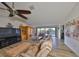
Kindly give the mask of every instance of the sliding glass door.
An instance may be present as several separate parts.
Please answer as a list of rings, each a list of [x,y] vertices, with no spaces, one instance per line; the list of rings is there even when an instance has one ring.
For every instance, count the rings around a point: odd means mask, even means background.
[[[56,37],[56,28],[54,27],[50,28],[44,27],[46,28],[40,27],[42,28],[37,28],[37,35],[40,35],[42,33],[46,34],[50,34],[52,37]]]
[[[53,50],[54,49],[59,47],[59,41],[57,31],[58,33],[57,27],[53,27],[49,28],[47,27],[43,28],[44,27],[41,28],[37,28],[37,34],[39,37],[40,33],[43,34],[41,33],[46,34],[47,34],[51,35],[52,45]]]

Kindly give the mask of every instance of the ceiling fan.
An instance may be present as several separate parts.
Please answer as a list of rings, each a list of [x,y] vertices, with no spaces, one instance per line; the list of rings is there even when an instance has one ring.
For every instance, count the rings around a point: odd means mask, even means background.
[[[23,15],[25,14],[31,14],[31,11],[29,10],[17,10],[15,9],[14,2],[12,2],[12,7],[10,7],[7,3],[3,2],[1,2],[3,5],[7,7],[7,9],[0,7],[0,9],[9,11],[10,12],[9,17],[13,17],[13,16],[17,15],[22,18],[27,19],[29,19],[25,16]]]

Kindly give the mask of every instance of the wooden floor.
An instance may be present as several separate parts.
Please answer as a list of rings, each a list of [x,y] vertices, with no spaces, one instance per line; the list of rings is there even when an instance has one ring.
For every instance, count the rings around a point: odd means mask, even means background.
[[[59,48],[55,49],[52,49],[52,50],[49,54],[48,56],[53,57],[77,57],[77,55],[70,49],[65,45],[63,41],[60,41]]]
[[[64,41],[61,41],[59,47],[60,48],[54,49],[53,48],[51,52],[50,50],[50,54],[49,52],[48,57],[77,57],[77,55],[70,50],[63,42]],[[0,50],[0,57],[4,57],[5,53],[3,53],[4,50],[10,48],[11,48],[17,45],[23,43],[21,42],[14,44],[8,47],[1,49]]]

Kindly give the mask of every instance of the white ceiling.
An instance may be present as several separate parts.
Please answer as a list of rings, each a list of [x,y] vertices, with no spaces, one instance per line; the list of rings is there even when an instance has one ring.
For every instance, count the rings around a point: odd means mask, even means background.
[[[28,16],[29,18],[30,19],[26,21],[28,24],[37,26],[44,25],[54,25],[63,24],[66,20],[66,18],[70,12],[71,12],[74,7],[76,3],[77,2],[16,2],[15,4],[15,8],[18,9],[29,9],[29,8],[32,4],[34,7],[34,9],[30,11],[32,11],[32,14]],[[0,2],[0,6],[3,7],[5,7],[1,4]],[[11,3],[7,3],[10,5],[11,7]],[[26,16],[27,16],[27,15],[26,14]]]

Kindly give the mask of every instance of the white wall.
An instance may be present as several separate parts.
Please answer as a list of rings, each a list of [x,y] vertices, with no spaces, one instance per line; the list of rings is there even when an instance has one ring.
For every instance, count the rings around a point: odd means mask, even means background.
[[[74,51],[79,57],[79,41],[75,40],[76,39],[70,38],[65,36],[65,41],[64,41],[67,46],[71,49],[73,50],[71,51]],[[69,15],[69,17],[67,19],[71,20],[77,17],[79,17],[79,4],[77,4],[73,9]]]

